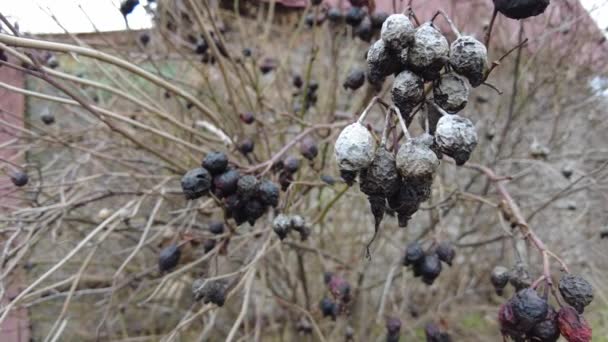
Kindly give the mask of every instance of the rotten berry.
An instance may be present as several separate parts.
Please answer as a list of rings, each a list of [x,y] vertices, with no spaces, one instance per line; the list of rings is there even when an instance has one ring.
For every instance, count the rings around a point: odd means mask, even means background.
[[[501,295],[503,290],[509,282],[509,272],[507,268],[502,266],[497,266],[492,270],[490,279],[492,284],[496,290],[497,294]]]
[[[472,87],[477,87],[485,81],[485,73],[488,67],[487,54],[487,49],[483,44],[471,36],[460,36],[451,44],[450,55],[450,64],[457,73],[467,78]]]
[[[423,79],[414,73],[408,70],[402,70],[395,78],[391,92],[392,101],[399,109],[403,118],[407,119],[409,115],[415,107],[417,105],[424,100],[424,84]]]
[[[300,165],[300,161],[297,157],[291,156],[287,156],[283,162],[283,167],[285,171],[291,174],[292,174],[298,171]]]
[[[560,309],[558,313],[558,324],[560,332],[568,342],[589,342],[592,338],[592,329],[582,315],[577,312],[574,308],[566,306]]]
[[[220,198],[228,196],[236,192],[237,190],[237,184],[240,177],[240,173],[236,170],[228,170],[221,174],[214,177],[213,181],[214,189],[214,193]]]
[[[588,281],[577,275],[567,274],[562,276],[559,282],[559,291],[566,302],[577,310],[581,315],[584,311],[584,308],[591,303],[594,297],[593,292],[593,288]]]
[[[510,299],[510,303],[514,316],[521,331],[528,332],[537,324],[544,320],[548,312],[548,304],[546,300],[540,297],[534,289],[530,288],[526,288],[517,292],[514,297]]]
[[[276,233],[280,240],[282,240],[286,238],[292,227],[291,225],[291,221],[289,217],[283,214],[278,214],[275,218],[272,225],[274,233],[275,232]]]
[[[463,77],[455,73],[451,72],[443,75],[441,77],[436,83],[433,89],[433,98],[436,104],[438,105],[446,111],[452,113],[456,113],[463,109],[467,104],[470,90],[469,89],[468,81]]]
[[[413,43],[407,52],[407,58],[406,62],[409,68],[419,74],[426,80],[433,80],[439,77],[439,72],[447,62],[449,54],[449,45],[447,40],[431,22],[420,25],[416,30]]]
[[[435,136],[435,140],[438,147],[439,151],[453,158],[458,166],[462,165],[468,161],[471,154],[477,145],[478,138],[475,127],[469,119],[456,115],[445,115],[439,119],[436,127]]]
[[[335,145],[335,154],[339,169],[342,171],[348,171],[356,173],[362,169],[367,168],[373,160],[374,154],[374,141],[372,136],[368,129],[358,122],[356,122],[344,128],[337,139]]]
[[[407,16],[403,14],[391,14],[384,22],[381,29],[381,39],[386,43],[388,47],[394,51],[400,51],[409,46],[414,40],[415,30],[414,26]]]

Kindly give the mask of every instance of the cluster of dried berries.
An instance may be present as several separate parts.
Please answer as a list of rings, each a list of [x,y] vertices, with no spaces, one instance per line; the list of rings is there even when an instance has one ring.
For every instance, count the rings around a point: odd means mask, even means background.
[[[411,268],[415,277],[421,277],[423,282],[428,285],[432,285],[437,277],[439,276],[442,270],[442,266],[441,262],[444,262],[450,266],[451,266],[455,255],[455,251],[451,243],[444,241],[435,246],[431,246],[426,252],[419,242],[411,242],[406,248],[403,260],[403,265]]]
[[[503,266],[497,266],[491,271],[490,280],[497,294],[498,295],[502,295],[508,283],[517,291],[530,287],[532,285],[532,281],[526,265],[521,262],[519,262],[514,265],[512,269],[510,270]]]
[[[270,180],[258,180],[254,175],[243,175],[236,169],[229,167],[227,156],[221,152],[212,152],[207,155],[202,162],[202,166],[189,171],[182,177],[181,184],[184,195],[188,199],[197,199],[210,192],[218,198],[223,200],[226,217],[234,219],[238,226],[247,221],[252,225],[265,213],[268,207],[277,207],[279,199],[280,191],[278,186]]]
[[[384,21],[388,18],[388,14],[384,12],[380,12],[370,13],[369,4],[365,1],[354,1],[350,1],[351,6],[345,13],[338,7],[323,7],[320,11],[314,8],[305,16],[305,23],[310,27],[322,25],[327,19],[332,27],[344,24],[351,26],[353,35],[364,41],[369,42],[374,35],[378,33]]]
[[[196,301],[203,300],[204,303],[212,303],[218,306],[223,306],[226,298],[226,294],[228,285],[223,279],[210,280],[199,278],[193,282],[192,286],[192,290],[194,298]]]
[[[309,226],[306,223],[303,217],[299,215],[290,215],[280,214],[275,217],[272,226],[273,230],[281,240],[285,239],[291,231],[295,231],[299,233],[302,241],[306,240],[309,236],[311,231]]]
[[[323,298],[320,303],[320,309],[324,317],[330,317],[335,320],[338,315],[346,310],[347,307],[351,300],[351,285],[341,276],[331,272],[326,272],[324,275],[324,281],[328,289],[329,295]]]
[[[590,303],[593,298],[593,291],[591,285],[581,277],[567,274],[560,279],[559,288],[563,299],[572,306],[563,306],[557,311],[548,303],[547,296],[539,296],[536,290],[529,288],[521,289],[508,301],[500,307],[498,318],[502,335],[516,341],[527,341],[556,342],[562,335],[568,342],[587,342],[591,340],[592,331],[582,315],[584,307]]]

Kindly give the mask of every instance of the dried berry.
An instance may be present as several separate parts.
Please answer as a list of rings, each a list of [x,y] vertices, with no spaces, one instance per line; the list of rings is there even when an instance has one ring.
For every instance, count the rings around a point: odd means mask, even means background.
[[[181,182],[181,186],[186,199],[196,199],[202,196],[210,189],[212,180],[211,175],[205,168],[196,168],[189,171],[182,177]]]
[[[239,224],[245,221],[245,216],[243,210],[245,203],[237,194],[233,194],[226,197],[224,203],[225,201],[226,215],[228,217],[235,217],[235,221]]]
[[[441,263],[437,254],[433,253],[425,256],[423,260],[419,265],[420,267],[420,271],[422,278],[423,282],[429,285],[432,285],[434,281],[439,275],[442,269]]]
[[[269,57],[265,57],[261,62],[259,66],[259,70],[260,70],[262,74],[266,74],[274,70],[278,67],[278,63],[279,63],[277,59]]]
[[[256,193],[258,185],[258,181],[256,177],[252,175],[245,175],[240,177],[237,183],[237,193],[242,199],[247,200],[251,199]]]
[[[273,221],[273,225],[272,226],[274,231],[282,241],[287,236],[291,229],[291,221],[289,217],[283,214],[278,214]]]
[[[591,341],[592,335],[592,330],[582,315],[579,314],[574,308],[565,306],[560,309],[558,313],[558,324],[560,332],[568,342],[587,342]]]
[[[344,128],[337,139],[335,145],[335,154],[338,164],[340,170],[357,172],[362,169],[367,168],[372,162],[374,155],[374,141],[372,135],[364,126],[356,122]]]
[[[407,16],[400,14],[391,14],[384,22],[381,29],[381,39],[386,43],[388,47],[394,51],[400,51],[409,46],[413,43],[416,30],[415,30],[414,26]]]
[[[283,167],[285,171],[292,174],[298,171],[300,165],[300,161],[297,157],[291,156],[287,156],[283,162]]]
[[[305,221],[303,217],[299,215],[292,215],[290,219],[290,223],[293,229],[298,231],[302,230],[305,226]]]
[[[168,271],[176,267],[178,263],[181,256],[181,252],[176,244],[171,244],[160,251],[158,263],[160,271],[163,272]]]
[[[203,300],[204,303],[213,303],[219,306],[223,306],[225,302],[227,285],[224,280],[220,279],[214,280],[207,280],[200,278],[193,281],[192,289],[195,300]]]
[[[366,14],[364,10],[360,7],[352,6],[347,12],[345,16],[345,22],[349,25],[354,27],[360,24],[363,19],[365,18]]]
[[[335,7],[331,7],[327,12],[327,17],[329,21],[333,23],[337,23],[343,20],[343,15],[339,8]]]
[[[303,80],[299,74],[297,74],[293,76],[292,81],[293,86],[297,88],[301,88],[303,84]]]
[[[225,172],[228,165],[228,159],[225,153],[221,152],[211,152],[203,159],[202,166],[213,175],[217,175]]]
[[[22,187],[24,186],[28,183],[29,179],[28,174],[22,171],[16,171],[14,172],[10,172],[9,176],[11,181],[14,185],[18,187]]]
[[[236,170],[232,169],[214,177],[213,182],[214,188],[214,192],[218,198],[222,198],[231,195],[237,191],[237,184],[240,177],[240,173]]]
[[[430,322],[426,324],[425,329],[426,342],[449,342],[451,341],[451,337],[445,332],[441,331],[440,327],[435,323],[434,322]]]
[[[289,172],[284,171],[279,174],[279,185],[280,183],[282,191],[287,191],[287,190],[293,181],[293,174]]]
[[[593,293],[593,289],[590,283],[586,280],[578,275],[567,274],[562,276],[559,282],[559,291],[566,302],[577,310],[581,315],[584,311],[584,308],[591,303],[594,297]]]
[[[529,273],[525,264],[521,263],[517,263],[509,273],[509,281],[512,286],[518,291],[519,291],[528,287],[531,286],[532,282]]]
[[[419,196],[415,182],[404,182],[400,187],[398,192],[394,195],[388,198],[389,207],[397,213],[400,227],[406,227],[409,220],[413,214],[417,212],[420,204],[423,200]]]
[[[424,261],[425,253],[421,245],[417,242],[413,242],[408,245],[406,249],[404,258],[403,263],[406,266],[420,264]]]
[[[359,69],[353,69],[348,75],[346,79],[343,84],[343,87],[346,89],[356,90],[358,89],[364,84],[365,80],[365,75],[363,71]]]
[[[369,17],[367,15],[355,28],[353,32],[358,38],[366,42],[370,42],[373,35],[373,32],[372,23]]]
[[[360,175],[360,190],[369,196],[379,195],[380,196],[391,196],[398,190],[400,181],[395,162],[395,156],[383,146],[378,148],[377,147],[372,163],[365,169],[361,170]]]
[[[450,64],[455,71],[468,79],[471,86],[476,87],[482,84],[485,80],[485,73],[488,67],[487,54],[487,49],[481,42],[470,36],[460,36],[451,44],[450,55]]]
[[[469,159],[471,154],[475,148],[478,140],[476,130],[473,124],[469,119],[456,115],[445,115],[438,120],[435,135],[435,140],[438,147],[441,152],[453,158],[457,165],[463,165]]]
[[[254,148],[254,142],[253,140],[249,138],[246,138],[239,142],[238,147],[239,151],[245,155],[249,154],[249,153],[253,152]]]
[[[525,342],[525,331],[522,331],[513,312],[511,302],[508,302],[501,305],[499,309],[498,316],[498,320],[500,328],[501,334],[506,337],[510,337],[514,341],[520,342]]]
[[[450,242],[446,241],[442,241],[437,247],[437,248],[436,252],[440,260],[444,262],[450,266],[452,266],[452,262],[455,256],[455,251],[452,244]]]
[[[510,301],[514,317],[516,319],[518,326],[521,331],[528,332],[538,323],[544,320],[548,312],[548,304],[546,300],[540,297],[534,289],[530,288],[526,288],[517,292]]]
[[[45,110],[41,115],[41,120],[44,124],[49,125],[53,124],[55,122],[55,118],[54,115],[47,110]]]
[[[240,120],[244,123],[250,125],[248,124],[252,124],[255,120],[255,115],[251,112],[244,112],[239,115]]]
[[[318,154],[318,150],[317,143],[312,137],[306,137],[300,142],[299,146],[299,150],[303,157],[307,159],[312,161]]]
[[[335,320],[338,314],[339,309],[337,304],[331,299],[327,297],[324,297],[321,301],[319,305],[319,307],[323,315],[323,317],[330,317]]]
[[[242,53],[244,57],[248,57],[252,56],[252,52],[253,53],[251,48],[246,47],[242,49]]]
[[[560,334],[557,317],[557,313],[554,308],[550,306],[547,315],[544,320],[534,326],[531,331],[527,335],[531,341],[550,342],[555,342],[560,338]]]
[[[257,196],[263,204],[267,206],[276,207],[279,201],[279,189],[276,184],[269,180],[263,180],[258,184]]]
[[[523,19],[538,15],[543,13],[546,9],[550,3],[550,0],[494,0],[494,4],[497,11],[509,18],[514,19]]]
[[[402,70],[395,78],[391,92],[392,101],[399,109],[403,118],[407,119],[414,108],[417,105],[424,100],[424,83],[421,77],[408,70]]]
[[[126,16],[132,12],[139,3],[139,0],[127,0],[123,2],[122,1],[120,8],[120,10],[124,17],[125,16]]]
[[[389,14],[385,12],[377,12],[371,15],[372,28],[376,30],[380,30],[385,22],[389,16]]]
[[[497,294],[501,295],[503,290],[509,282],[509,272],[507,268],[502,266],[496,266],[492,271],[490,279],[492,284],[496,290]]]
[[[402,322],[401,321],[398,317],[389,317],[387,320],[386,324],[387,336],[387,342],[395,342],[399,341]]]
[[[447,40],[431,22],[420,25],[416,30],[413,43],[407,52],[407,60],[405,61],[410,69],[422,76],[426,80],[432,80],[439,77],[439,73],[448,60],[449,52],[449,44]]]
[[[258,219],[263,216],[265,212],[265,208],[263,204],[259,200],[255,199],[250,199],[252,200],[247,201],[244,208],[246,217],[249,224],[253,226]]]
[[[368,70],[367,76],[371,83],[382,83],[384,78],[394,73],[398,72],[401,66],[395,55],[386,47],[386,43],[380,39],[371,45],[367,53],[366,59]]]
[[[436,155],[424,141],[414,138],[415,139],[410,139],[399,148],[396,158],[396,165],[402,178],[410,179],[432,178],[439,166],[439,161]]]
[[[209,231],[213,234],[219,235],[224,233],[224,226],[223,222],[219,221],[211,221],[209,225]]]
[[[530,146],[530,156],[535,159],[544,160],[546,160],[550,152],[550,149],[546,146],[539,142],[538,140],[534,139]]]
[[[468,81],[463,77],[455,73],[451,72],[442,75],[440,79],[436,83],[433,89],[433,98],[436,104],[445,110],[451,113],[456,113],[463,109],[467,104],[470,90],[469,89]]]
[[[350,297],[351,287],[349,283],[342,277],[333,273],[327,285],[329,290],[332,295],[337,301],[342,303],[346,303],[350,301]]]

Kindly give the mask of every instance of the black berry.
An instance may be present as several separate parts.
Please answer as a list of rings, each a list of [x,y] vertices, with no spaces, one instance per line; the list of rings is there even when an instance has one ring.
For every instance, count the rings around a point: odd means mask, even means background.
[[[578,275],[567,274],[562,276],[559,282],[559,290],[564,300],[582,314],[584,312],[584,308],[591,303],[594,297],[593,293],[593,289],[590,283],[586,280]]]
[[[163,272],[168,271],[176,267],[178,263],[181,256],[181,252],[176,244],[171,244],[160,251],[158,263],[160,271]]]
[[[509,18],[514,19],[523,19],[538,15],[543,13],[546,9],[550,3],[550,0],[494,0],[494,4],[496,9],[502,14]]]
[[[225,153],[221,152],[211,152],[203,159],[202,166],[206,169],[213,175],[217,175],[225,172],[228,165],[228,159]]]
[[[548,312],[548,304],[546,300],[540,297],[534,289],[528,288],[518,291],[510,301],[514,316],[518,323],[519,328],[523,331],[527,332],[533,328],[538,323],[544,320]]]
[[[238,148],[240,152],[246,155],[250,153],[254,150],[254,142],[253,140],[249,138],[245,138],[238,144]]]
[[[240,120],[244,123],[250,125],[248,124],[252,124],[255,120],[255,115],[251,112],[244,112],[239,115]]]
[[[212,221],[209,225],[209,231],[213,234],[214,234],[218,235],[223,233],[224,231],[224,226],[223,222],[219,221]]]
[[[262,203],[268,206],[275,207],[278,205],[279,199],[279,195],[280,193],[279,188],[276,184],[269,180],[262,180],[258,186],[257,192],[257,196]]]
[[[237,188],[237,184],[240,177],[240,173],[236,170],[229,170],[214,177],[213,182],[215,195],[221,198],[228,196],[236,192]]]
[[[421,245],[417,242],[412,242],[407,246],[403,263],[406,266],[413,265],[421,263],[424,259],[425,255],[424,251]]]
[[[300,142],[299,147],[300,152],[305,158],[309,160],[313,160],[318,154],[318,149],[316,141],[311,137],[306,137]]]
[[[22,187],[26,185],[28,183],[29,179],[28,174],[22,171],[17,171],[15,172],[11,172],[9,178],[10,176],[11,181],[14,185],[18,187]]]
[[[196,199],[202,196],[210,189],[212,180],[211,175],[205,168],[197,168],[187,172],[181,179],[181,183],[182,189],[184,194],[187,199]]]
[[[355,69],[350,72],[347,77],[342,86],[346,89],[356,90],[358,89],[364,84],[365,80],[365,74],[362,70],[358,69]]]
[[[436,252],[440,260],[444,262],[450,266],[452,266],[452,262],[455,256],[455,251],[453,246],[450,242],[446,241],[442,241],[438,246]]]
[[[289,156],[284,160],[283,165],[285,171],[292,174],[296,172],[299,168],[300,164],[300,160],[296,157],[292,156]]]
[[[351,7],[347,12],[345,16],[345,20],[347,24],[354,27],[355,26],[359,25],[364,18],[365,16],[365,11],[360,7]]]

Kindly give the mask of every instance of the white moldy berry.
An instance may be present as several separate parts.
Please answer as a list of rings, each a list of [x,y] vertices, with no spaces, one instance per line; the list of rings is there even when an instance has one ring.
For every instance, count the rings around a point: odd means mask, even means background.
[[[472,87],[476,87],[482,84],[484,80],[485,73],[488,67],[487,54],[487,49],[483,44],[471,36],[460,36],[451,44],[450,59],[450,64],[457,73],[466,77],[469,81]]]
[[[424,84],[422,78],[408,70],[404,70],[395,77],[391,93],[393,102],[399,109],[403,117],[407,117],[418,103],[424,100]]]
[[[438,147],[441,152],[453,158],[457,165],[462,165],[469,159],[470,155],[475,148],[478,140],[475,127],[469,119],[456,115],[445,115],[438,121],[435,133],[435,140]]]
[[[381,31],[381,38],[392,50],[399,51],[408,46],[413,42],[414,38],[415,30],[414,26],[407,16],[400,14],[392,14],[383,23]]]
[[[356,122],[343,129],[335,143],[335,154],[340,170],[349,171],[358,171],[368,167],[371,163],[373,159],[375,150],[374,141],[372,135],[362,124]]]
[[[400,66],[397,59],[386,47],[386,43],[380,39],[370,46],[366,57],[369,76],[374,82],[379,81],[399,70]]]
[[[430,148],[426,142],[416,138],[414,139],[410,139],[399,148],[396,158],[396,163],[398,171],[403,178],[432,178],[434,175],[439,165],[439,160],[434,152]]]
[[[434,27],[430,22],[422,25],[417,28],[412,46],[408,50],[406,62],[409,68],[416,72],[427,80],[432,80],[439,77],[439,72],[447,62],[449,57],[449,44],[446,38],[442,35],[440,31]]]
[[[434,99],[435,103],[448,112],[455,113],[463,109],[467,104],[470,91],[468,81],[463,77],[455,73],[450,72],[441,76],[441,77],[436,83],[433,89]]]

